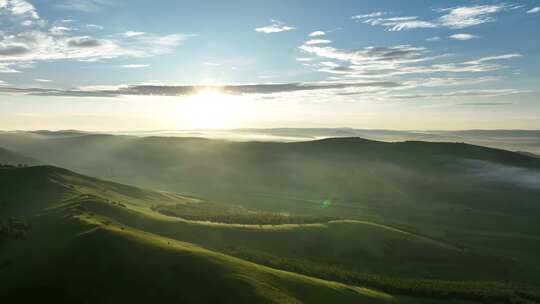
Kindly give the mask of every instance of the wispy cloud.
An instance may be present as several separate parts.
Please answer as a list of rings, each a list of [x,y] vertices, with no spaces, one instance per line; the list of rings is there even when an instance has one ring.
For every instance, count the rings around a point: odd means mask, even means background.
[[[207,61],[202,63],[204,64],[202,65],[208,66],[212,66],[214,67],[221,66],[221,63]]]
[[[482,77],[429,77],[404,81],[403,84],[404,87],[414,88],[423,87],[437,87],[460,86],[468,86],[477,84],[482,83],[495,81],[500,80],[500,77],[490,76],[486,76]]]
[[[434,28],[438,26],[430,21],[419,20],[417,16],[395,17],[384,18],[380,17],[373,18],[370,16],[376,16],[381,12],[375,13],[355,16],[353,17],[356,21],[371,25],[372,26],[380,26],[384,27],[389,31],[397,31],[413,29],[422,28]]]
[[[323,31],[315,31],[311,33],[307,36],[312,37],[317,37],[326,35],[327,34]]]
[[[449,36],[449,38],[456,40],[464,41],[469,40],[476,39],[480,37],[472,34],[464,33],[457,33],[459,34],[454,34]]]
[[[151,66],[147,64],[128,64],[120,66],[124,68],[134,69],[141,68],[146,68]]]
[[[66,22],[49,24],[51,23],[40,18],[34,6],[23,0],[5,0],[4,5],[0,7],[0,23],[3,28],[0,37],[0,73],[12,73],[17,72],[22,68],[31,67],[33,63],[40,61],[61,60],[68,60],[93,61],[123,57],[130,58],[143,58],[167,53],[195,35],[181,34],[159,35],[149,34],[141,35],[137,32],[130,33],[129,37],[118,35],[99,37],[79,34],[74,27],[65,27]],[[24,24],[29,20],[31,24]]]
[[[527,14],[539,13],[540,11],[540,7],[536,7],[532,8],[525,13],[529,13]]]
[[[255,31],[268,34],[272,33],[276,33],[294,30],[296,28],[289,26],[288,26],[284,23],[280,21],[276,20],[271,20],[271,24],[263,27],[259,27],[255,29]]]
[[[385,12],[377,11],[379,12],[374,12],[367,14],[362,14],[353,16],[352,19],[359,20],[370,18],[374,18],[381,17],[389,13]]]
[[[49,83],[53,81],[52,80],[46,79],[37,78],[35,79],[34,80],[34,81],[39,82],[45,83]]]
[[[510,59],[523,57],[523,55],[518,53],[512,53],[508,54],[499,55],[483,57],[475,60],[469,61],[467,61],[466,64],[473,65],[481,64],[482,63],[491,61],[504,60]]]
[[[483,98],[510,95],[531,92],[526,90],[506,89],[497,89],[493,90],[475,90],[457,91],[441,93],[427,94],[418,94],[402,95],[398,95],[392,96],[392,98],[401,99],[412,99],[435,98],[463,97],[479,97]]]
[[[376,12],[353,16],[352,20],[373,26],[380,26],[389,31],[396,31],[425,28],[429,28],[444,27],[452,29],[461,29],[494,21],[495,19],[495,14],[505,10],[516,8],[516,6],[501,4],[496,4],[492,5],[460,6],[459,7],[447,8],[437,10],[437,12],[444,14],[433,20],[422,20],[417,16],[399,16],[387,17],[392,14],[385,12]]]
[[[17,73],[21,72],[17,70],[16,67],[16,63],[12,63],[10,62],[6,63],[0,62],[0,73]]]
[[[495,71],[505,67],[494,61],[512,59],[522,56],[516,53],[482,57],[466,61],[449,61],[454,57],[447,54],[435,54],[426,48],[409,45],[399,45],[391,47],[367,47],[360,49],[349,50],[339,49],[329,46],[303,44],[299,47],[300,51],[322,61],[313,61],[308,64],[315,70],[352,79],[393,79],[407,75],[426,78],[430,74],[458,74],[483,73]],[[448,81],[458,82],[455,77],[447,77]],[[422,85],[419,81],[416,85]],[[467,81],[461,83],[467,84]],[[413,84],[409,82],[409,86]]]
[[[52,35],[63,35],[72,30],[73,29],[63,26],[54,26],[50,28],[49,31]]]
[[[434,36],[432,37],[427,38],[424,40],[431,42],[438,41],[442,39],[438,36]]]
[[[439,11],[447,13],[438,19],[441,25],[453,29],[460,29],[485,23],[494,21],[495,19],[494,14],[502,11],[510,6],[503,4],[498,4],[494,5],[486,5],[466,6],[443,9]]]
[[[312,39],[305,42],[306,45],[310,45],[325,44],[327,44],[331,43],[331,41],[330,40],[320,39]]]
[[[92,29],[103,30],[104,28],[103,26],[94,24],[86,24],[86,27]]]
[[[340,90],[348,88],[388,88],[401,86],[399,83],[382,81],[374,82],[341,82],[319,83],[300,83],[266,84],[226,85],[213,86],[197,85],[183,85],[177,86],[155,85],[139,85],[101,86],[81,87],[69,90],[59,89],[31,88],[0,87],[0,93],[20,95],[49,96],[76,97],[107,97],[130,96],[180,96],[193,95],[205,90],[213,90],[218,91],[224,94],[266,94],[285,93],[303,91],[326,90]]]
[[[141,36],[145,34],[145,32],[133,31],[128,31],[123,34],[126,37],[134,37]]]

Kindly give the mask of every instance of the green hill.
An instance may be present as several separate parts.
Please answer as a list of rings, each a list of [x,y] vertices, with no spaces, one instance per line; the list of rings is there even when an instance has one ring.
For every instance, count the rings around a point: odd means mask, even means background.
[[[385,303],[394,301],[394,297],[380,292],[276,270],[204,249],[198,246],[125,226],[114,217],[114,212],[138,215],[141,223],[151,215],[137,210],[154,201],[182,203],[191,202],[193,198],[139,189],[89,178],[55,167],[0,169],[0,182],[3,186],[0,196],[2,203],[2,218],[12,218],[25,223],[7,228],[7,219],[1,234],[0,269],[0,294],[2,298],[23,302],[34,300],[53,300],[64,303],[147,301],[177,301],[188,303],[326,303],[333,300],[342,303]],[[17,229],[25,232],[14,238],[13,232]],[[105,207],[98,205],[106,205],[112,212],[99,211]]]
[[[0,147],[0,166],[3,165],[17,166],[20,165],[37,165],[42,164],[42,163],[34,159],[6,149]]]
[[[147,188],[186,193],[212,200],[266,211],[315,216],[341,217],[382,222],[436,237],[458,240],[469,239],[470,246],[492,242],[485,234],[497,232],[496,237],[510,231],[526,235],[540,233],[540,226],[535,218],[540,212],[540,159],[513,152],[457,143],[406,142],[387,143],[353,138],[343,138],[294,143],[233,142],[195,138],[134,137],[130,136],[95,135],[48,136],[32,133],[2,133],[0,137],[2,145],[55,165],[100,178]]]
[[[433,303],[442,299],[471,300],[508,302],[533,296],[527,289],[514,287],[506,281],[523,277],[512,272],[527,267],[501,256],[488,254],[384,224],[367,221],[320,218],[320,222],[294,224],[296,217],[283,225],[252,225],[183,219],[185,208],[177,209],[175,216],[166,216],[155,207],[190,206],[188,215],[200,205],[202,217],[209,204],[220,204],[185,195],[141,189],[87,177],[64,169],[44,166],[38,167],[0,169],[2,231],[0,241],[0,296],[23,302],[50,299],[60,302],[177,301],[188,303]],[[272,216],[267,211],[241,208],[242,212],[259,213],[263,216]]]

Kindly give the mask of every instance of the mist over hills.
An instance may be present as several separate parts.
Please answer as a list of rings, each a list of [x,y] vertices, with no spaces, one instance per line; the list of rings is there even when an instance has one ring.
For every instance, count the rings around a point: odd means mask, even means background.
[[[0,194],[2,227],[0,235],[0,296],[25,302],[51,298],[60,303],[83,303],[90,299],[97,302],[124,301],[180,301],[184,303],[325,303],[336,301],[340,303],[448,303],[468,303],[483,302],[512,303],[523,299],[535,304],[536,294],[529,286],[504,283],[508,280],[535,285],[533,262],[520,256],[519,260],[508,259],[513,247],[506,243],[501,252],[487,251],[443,238],[436,239],[381,223],[350,219],[307,224],[269,225],[239,225],[183,219],[183,213],[170,217],[155,211],[154,206],[200,206],[202,199],[173,193],[152,191],[100,180],[52,166],[0,169],[0,182],[3,186]],[[517,233],[516,238],[522,241],[527,239]],[[2,217],[11,217],[7,223]]]
[[[245,129],[223,130],[172,130],[150,131],[119,132],[115,134],[146,136],[156,136],[199,137],[243,141],[278,141],[282,142],[301,141],[338,137],[358,137],[375,140],[392,142],[413,140],[418,141],[461,142],[515,151],[517,150],[540,154],[540,130],[474,130],[452,131],[423,130],[399,131],[394,130],[374,129],[332,128],[273,128],[271,129]]]
[[[467,130],[455,131],[421,130],[400,131],[396,130],[339,128],[270,128],[266,129],[245,128],[241,129],[219,130],[171,130],[95,132],[72,130],[51,131],[47,130],[27,131],[15,131],[11,132],[30,133],[59,137],[76,136],[87,134],[102,134],[129,135],[143,137],[155,136],[160,137],[196,137],[237,141],[255,141],[286,142],[307,141],[319,139],[341,137],[359,137],[373,140],[393,142],[400,141],[425,141],[466,143],[514,151],[521,151],[540,155],[540,130]]]
[[[0,264],[5,279],[18,276],[5,295],[28,294],[24,299],[33,299],[29,291],[37,285],[28,277],[37,269],[36,280],[66,284],[73,293],[64,298],[73,303],[76,293],[97,301],[118,300],[134,284],[160,294],[163,301],[173,299],[191,303],[218,301],[209,295],[201,296],[205,281],[216,290],[229,290],[230,294],[220,302],[258,302],[325,303],[336,300],[341,303],[436,303],[440,300],[512,303],[521,300],[535,303],[540,280],[538,258],[540,254],[540,159],[527,154],[461,143],[416,141],[384,142],[354,137],[342,137],[293,142],[237,141],[191,137],[174,137],[95,134],[75,131],[51,132],[0,132],[2,153],[20,162],[36,160],[53,166],[0,169],[0,218],[17,228],[1,240]],[[52,283],[40,285],[40,292],[52,298],[65,289]],[[108,298],[90,295],[101,284],[119,286],[107,289]],[[46,245],[48,259],[38,258],[31,253],[42,247],[45,239],[53,246]],[[181,297],[173,291],[174,282],[182,282],[190,292]],[[124,269],[135,269],[136,284],[122,274]],[[156,281],[149,281],[153,273],[167,273]],[[113,265],[113,275],[98,265]],[[88,290],[70,281],[76,276]],[[208,269],[209,276],[198,276],[199,269]],[[7,221],[9,217],[23,220],[22,224]],[[133,293],[132,297],[146,299],[143,294]],[[92,260],[85,257],[86,252],[94,252]],[[32,261],[28,269],[21,260]],[[102,284],[90,277],[103,277]]]

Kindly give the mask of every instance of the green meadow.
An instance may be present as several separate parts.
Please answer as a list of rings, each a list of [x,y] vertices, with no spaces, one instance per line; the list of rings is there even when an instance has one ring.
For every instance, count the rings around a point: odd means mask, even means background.
[[[433,144],[420,142],[392,144],[346,139],[287,144],[269,143],[235,143],[194,139],[181,149],[191,150],[176,167],[170,167],[172,152],[186,143],[185,139],[128,139],[132,141],[157,141],[164,152],[132,169],[119,164],[111,170],[119,174],[133,174],[132,186],[87,176],[54,166],[4,165],[0,170],[1,245],[0,258],[0,296],[27,302],[50,297],[66,303],[85,301],[107,302],[128,301],[178,301],[186,303],[539,303],[540,269],[540,232],[537,224],[539,189],[522,177],[534,176],[540,166],[538,159],[510,152],[460,144]],[[214,179],[200,161],[218,148],[225,149],[220,157],[246,171],[213,168],[214,154],[208,161],[218,177],[228,183],[215,192],[199,190],[203,174]],[[46,157],[48,151],[28,149],[22,153],[5,150],[12,164],[23,164],[30,159],[45,159],[45,163],[58,163]],[[493,167],[520,168],[509,182],[479,171]],[[62,145],[63,165],[70,168],[69,156],[79,152]],[[168,184],[171,172],[184,176],[186,183]],[[142,172],[134,173],[141,166],[157,178],[150,184]],[[105,137],[110,141],[126,141],[125,137]],[[184,191],[178,191],[185,184],[196,185]],[[90,138],[82,137],[61,139],[85,141]],[[163,186],[153,190],[152,184],[163,181]],[[192,171],[182,171],[188,162]],[[324,173],[314,174],[313,167]]]

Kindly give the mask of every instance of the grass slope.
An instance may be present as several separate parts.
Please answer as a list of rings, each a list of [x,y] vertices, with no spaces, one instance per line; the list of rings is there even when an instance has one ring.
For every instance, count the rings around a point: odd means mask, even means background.
[[[0,183],[8,187],[2,189],[1,199],[7,203],[2,211],[2,216],[25,216],[30,223],[31,231],[25,240],[10,240],[2,239],[0,255],[0,294],[2,298],[22,302],[48,300],[64,303],[154,302],[177,301],[184,303],[326,303],[336,301],[340,303],[383,303],[394,302],[394,297],[380,292],[276,270],[207,250],[195,245],[175,240],[121,225],[112,218],[90,211],[85,211],[85,205],[97,201],[104,202],[125,213],[129,208],[138,209],[142,203],[159,200],[180,202],[189,198],[143,190],[83,177],[65,170],[52,167],[34,167],[18,169],[0,169]],[[90,185],[98,186],[98,193],[89,193]],[[120,197],[127,205],[115,203]],[[23,185],[29,188],[24,191],[18,187]]]
[[[42,164],[42,163],[34,159],[12,151],[0,147],[0,165],[10,165],[14,166],[19,165],[38,165]]]
[[[258,225],[228,224],[192,221],[166,216],[151,209],[153,205],[200,204],[201,200],[193,197],[141,189],[103,181],[53,167],[33,167],[0,170],[2,216],[15,216],[27,218],[31,228],[26,240],[2,240],[0,254],[0,271],[1,292],[10,298],[30,300],[45,296],[70,302],[86,299],[101,302],[173,299],[189,303],[259,303],[384,303],[389,302],[431,303],[430,297],[441,297],[451,283],[436,281],[436,295],[423,294],[421,299],[402,296],[412,294],[410,285],[406,290],[394,289],[397,283],[409,282],[417,286],[420,279],[459,280],[469,290],[475,281],[496,278],[508,278],[507,269],[514,266],[500,257],[480,254],[453,244],[386,225],[363,221],[338,221],[301,225]],[[398,297],[355,286],[376,286],[398,293]],[[383,274],[394,281],[381,286],[382,279],[371,280],[373,274]],[[492,294],[483,283],[465,295],[482,290]],[[515,291],[503,291],[505,299],[516,298]],[[290,271],[278,271],[261,265]],[[464,300],[469,296],[456,296]]]
[[[540,254],[540,204],[540,159],[507,151],[457,143],[401,142],[392,143],[371,141],[357,138],[339,138],[296,143],[284,143],[232,142],[194,138],[137,137],[70,133],[69,136],[52,136],[39,133],[1,133],[0,138],[2,145],[54,164],[94,176],[149,188],[185,193],[205,198],[213,202],[240,205],[245,208],[301,216],[344,218],[376,222],[467,247],[491,255],[504,256],[525,266],[522,279],[540,285],[540,275],[529,274],[540,271],[537,259]]]
[[[59,219],[58,214],[45,216],[37,225],[43,230],[36,234],[18,249],[17,261],[2,270],[3,289],[0,293],[7,298],[23,301],[50,299],[65,303],[159,302],[176,301],[183,303],[326,303],[334,301],[341,303],[391,303],[394,297],[367,289],[353,287],[271,269],[203,249],[197,246],[110,224],[106,225],[90,220],[80,221],[64,219],[64,223],[50,223]],[[46,231],[53,225],[55,234],[64,234],[67,239],[57,238],[46,245],[55,249],[43,251],[43,239],[50,240],[52,231]],[[35,257],[34,250],[40,250],[47,257]],[[41,238],[36,243],[32,238]],[[10,255],[4,251],[1,256]]]

